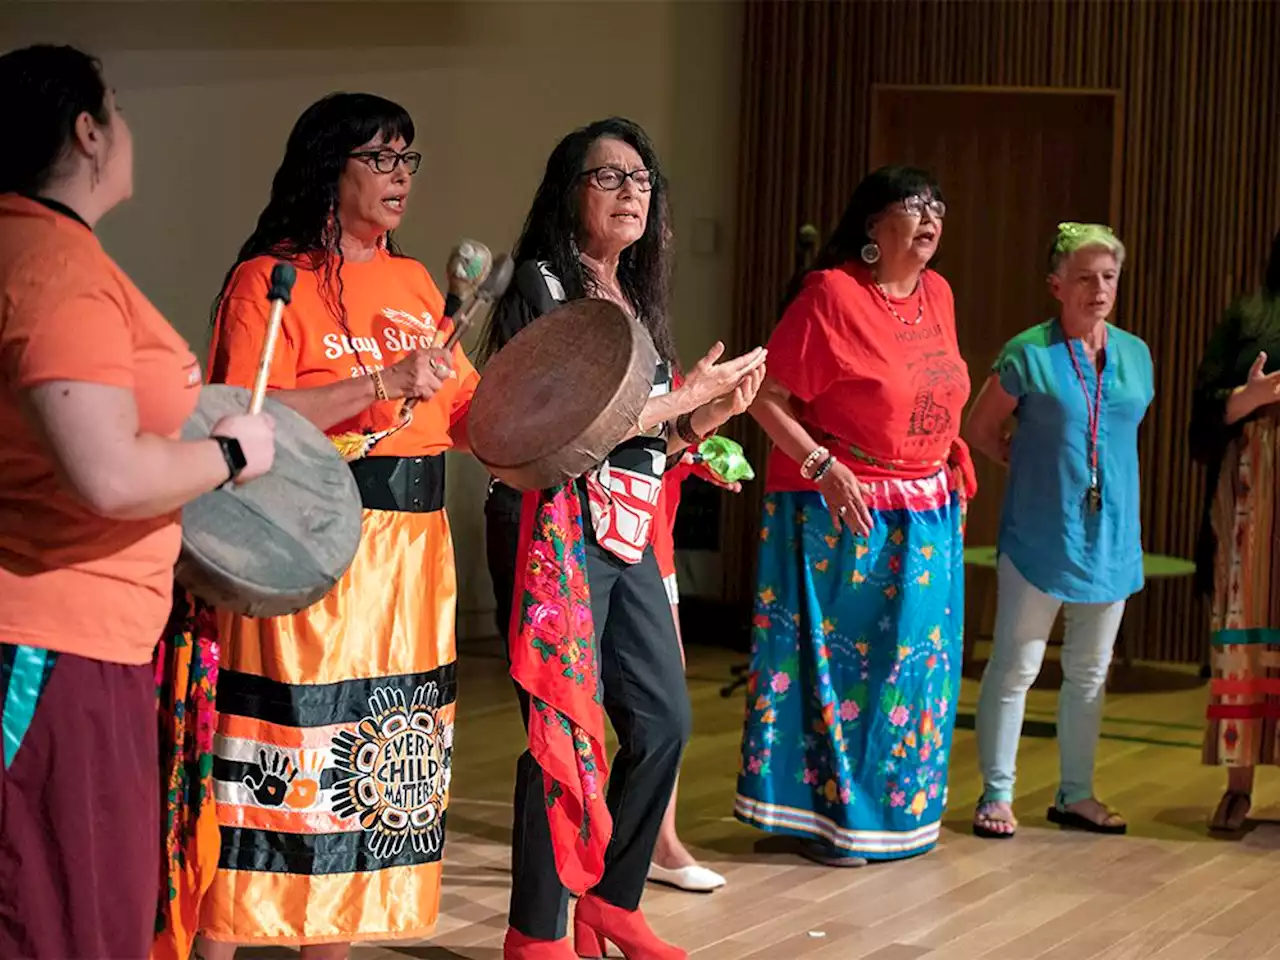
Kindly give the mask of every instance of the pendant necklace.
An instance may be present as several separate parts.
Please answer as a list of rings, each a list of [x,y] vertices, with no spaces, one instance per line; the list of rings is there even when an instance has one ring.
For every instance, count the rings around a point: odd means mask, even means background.
[[[1098,443],[1101,405],[1103,394],[1103,383],[1106,360],[1105,348],[1100,348],[1099,355],[1101,362],[1096,368],[1096,387],[1092,405],[1083,368],[1075,352],[1073,339],[1067,337],[1067,344],[1073,366],[1084,395],[1088,417],[1088,446],[1087,453],[1090,471],[1090,485],[1085,497],[1088,510],[1092,513],[1099,513],[1102,508],[1102,494],[1099,478],[1099,464]]]

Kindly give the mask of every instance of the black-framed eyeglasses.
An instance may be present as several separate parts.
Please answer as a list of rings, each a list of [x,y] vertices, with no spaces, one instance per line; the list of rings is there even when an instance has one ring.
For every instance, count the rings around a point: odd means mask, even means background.
[[[415,151],[400,153],[390,150],[371,150],[350,153],[350,157],[364,162],[370,166],[377,172],[383,174],[390,174],[394,172],[398,164],[403,163],[406,169],[411,176],[417,173],[422,159],[422,153]]]
[[[936,220],[942,220],[946,214],[946,204],[940,199],[917,194],[904,198],[901,202],[904,210],[909,216],[922,217],[926,209]]]
[[[628,172],[613,166],[604,166],[584,171],[581,175],[589,179],[602,189],[611,192],[620,189],[626,180],[630,179],[635,185],[637,190],[641,192],[648,192],[652,189],[655,176],[647,169],[642,168]]]

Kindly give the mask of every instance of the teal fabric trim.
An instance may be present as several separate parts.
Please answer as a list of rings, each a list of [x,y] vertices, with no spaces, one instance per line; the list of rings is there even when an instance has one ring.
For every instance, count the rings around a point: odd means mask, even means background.
[[[1280,645],[1280,629],[1259,627],[1261,628],[1234,629],[1220,630],[1212,633],[1211,641],[1214,646],[1221,646],[1241,644],[1253,644]]]
[[[0,725],[3,732],[3,761],[6,769],[10,767],[31,725],[38,701],[47,681],[52,654],[48,650],[16,644],[12,649],[13,655]]]

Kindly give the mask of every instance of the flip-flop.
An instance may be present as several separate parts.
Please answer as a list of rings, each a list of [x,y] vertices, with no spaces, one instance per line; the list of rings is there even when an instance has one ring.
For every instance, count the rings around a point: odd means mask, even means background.
[[[1243,828],[1252,807],[1252,801],[1251,794],[1241,791],[1227,790],[1220,801],[1219,810],[1225,805],[1225,819],[1228,823],[1221,825],[1215,824],[1216,816],[1210,821],[1209,828],[1212,832],[1229,833],[1237,833]],[[1230,815],[1238,803],[1243,800],[1247,808],[1239,826],[1230,826],[1229,823],[1232,819]]]
[[[980,801],[976,808],[972,827],[974,835],[983,839],[993,839],[1000,840],[1011,839],[1016,833],[1018,825],[1016,819],[1011,821],[998,820],[989,816],[983,817],[979,816],[979,812],[984,806],[988,805],[988,801]],[[1010,823],[1014,829],[1006,832],[994,830],[978,823],[979,819],[995,822]]]
[[[1127,823],[1115,824],[1100,824],[1078,813],[1064,809],[1059,809],[1056,805],[1049,807],[1046,816],[1049,821],[1067,829],[1076,829],[1088,832],[1109,835],[1124,835],[1127,831]]]

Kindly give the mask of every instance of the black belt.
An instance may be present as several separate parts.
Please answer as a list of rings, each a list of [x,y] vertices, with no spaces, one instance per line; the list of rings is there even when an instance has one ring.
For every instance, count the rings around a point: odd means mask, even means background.
[[[421,513],[435,512],[444,509],[445,487],[445,459],[443,455],[408,458],[394,457],[368,457],[350,462],[350,467],[360,493],[362,505],[365,509]]]

